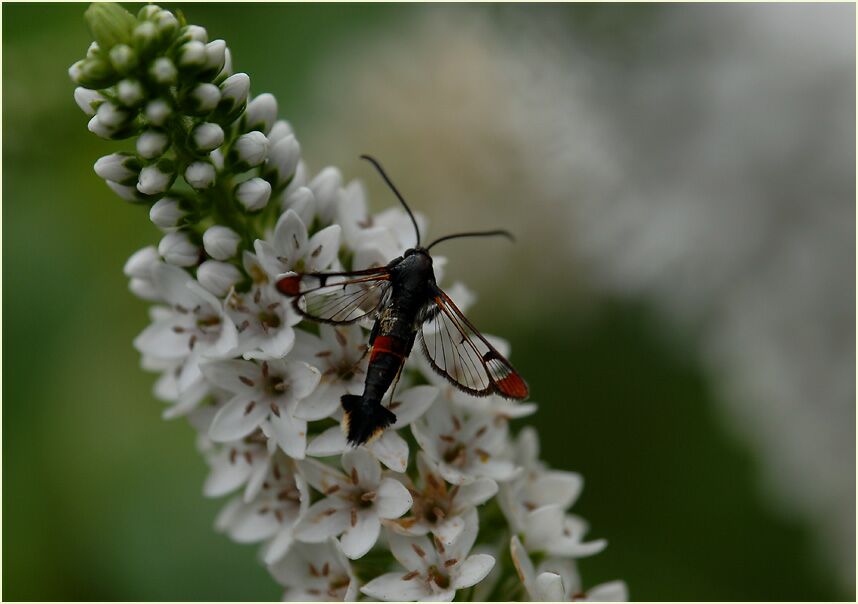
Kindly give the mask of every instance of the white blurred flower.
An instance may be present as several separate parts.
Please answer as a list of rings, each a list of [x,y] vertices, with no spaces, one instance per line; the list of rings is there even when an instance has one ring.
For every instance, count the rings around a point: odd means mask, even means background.
[[[303,543],[296,543],[285,557],[269,568],[274,578],[287,587],[283,597],[283,601],[356,601],[358,595],[358,584],[348,560],[343,554],[337,540],[331,539],[324,542],[311,544]]]
[[[455,540],[446,546],[436,539],[432,542],[426,537],[409,537],[391,533],[389,537],[390,548],[395,557],[407,572],[388,573],[374,579],[360,589],[365,595],[384,601],[410,601],[421,600],[452,601],[457,590],[467,588],[481,581],[493,568],[496,559],[486,554],[469,555],[479,529],[476,509],[472,510],[465,518],[463,528]]]
[[[236,255],[241,238],[236,232],[228,227],[220,225],[215,225],[208,228],[203,235],[203,245],[206,253],[216,260],[228,260]]]
[[[235,284],[242,280],[243,276],[237,267],[231,264],[214,260],[206,260],[197,268],[197,278],[200,284],[206,289],[217,296],[225,296]]]
[[[151,221],[158,227],[162,229],[168,229],[176,227],[181,219],[188,214],[182,208],[178,199],[170,197],[164,197],[155,203],[150,209],[149,216]]]
[[[269,182],[259,177],[255,177],[239,184],[235,190],[235,196],[238,202],[249,212],[253,212],[263,209],[267,204],[271,195],[271,186]]]
[[[306,226],[294,211],[290,210],[280,216],[271,237],[264,240],[257,240],[254,245],[259,260],[266,272],[273,278],[290,271],[303,272],[318,272],[327,269],[337,257],[341,228],[337,225],[328,226],[309,238]]]
[[[250,291],[245,294],[233,291],[227,296],[225,303],[227,311],[234,321],[239,331],[239,345],[235,352],[247,358],[266,359],[278,359],[284,357],[292,348],[295,341],[295,332],[293,328],[302,318],[283,297],[268,284],[254,285]]]
[[[311,506],[295,528],[295,537],[302,542],[317,543],[342,534],[340,541],[343,553],[350,559],[357,559],[366,554],[376,542],[380,533],[382,519],[398,518],[408,510],[412,502],[411,496],[403,485],[393,478],[383,478],[379,464],[365,449],[357,448],[342,454],[342,465],[346,473],[311,459],[304,460],[300,465],[301,470],[310,485],[325,496]]]
[[[178,266],[195,266],[199,260],[200,250],[190,239],[186,232],[178,231],[167,233],[160,241],[158,247],[158,251],[167,263]]]

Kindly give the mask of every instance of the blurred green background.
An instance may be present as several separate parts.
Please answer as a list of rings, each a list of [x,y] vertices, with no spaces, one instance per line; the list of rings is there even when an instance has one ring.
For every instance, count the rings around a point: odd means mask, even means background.
[[[129,294],[121,268],[129,254],[160,237],[142,209],[119,201],[91,170],[95,159],[123,145],[100,140],[86,131],[86,119],[74,103],[66,68],[84,54],[90,39],[82,18],[84,5],[3,5],[3,536],[3,598],[9,600],[275,600],[282,592],[256,561],[254,548],[234,544],[211,528],[221,502],[204,499],[200,490],[207,466],[194,449],[194,432],[181,421],[165,423],[150,392],[154,377],[141,371],[131,340],[147,324],[146,305]],[[590,521],[592,536],[610,540],[606,552],[580,563],[587,585],[623,577],[635,600],[825,600],[854,598],[813,546],[812,526],[767,504],[760,490],[761,464],[747,444],[725,427],[711,379],[702,369],[697,337],[665,323],[647,302],[595,293],[576,294],[566,278],[540,285],[541,296],[504,295],[503,283],[477,283],[480,302],[470,311],[477,324],[513,343],[514,361],[531,384],[540,412],[530,420],[541,432],[544,456],[552,465],[582,472],[587,488],[574,510]],[[193,5],[180,6],[191,21],[228,40],[237,69],[251,74],[255,92],[272,91],[312,156],[314,125],[325,120],[314,92],[320,66],[352,43],[384,35],[426,8],[409,5]],[[626,27],[645,27],[664,6],[606,7],[590,5],[554,8],[564,26],[610,52],[622,53]],[[468,259],[468,246],[445,249],[453,275],[468,276],[454,267]],[[374,209],[386,207],[392,200],[372,184]],[[365,150],[362,141],[342,140],[353,156]],[[420,210],[433,217],[432,200],[420,200]]]

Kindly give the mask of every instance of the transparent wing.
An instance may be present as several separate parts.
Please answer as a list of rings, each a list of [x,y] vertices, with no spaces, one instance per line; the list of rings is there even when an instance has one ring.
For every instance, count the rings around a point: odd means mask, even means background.
[[[437,308],[428,313],[429,317],[422,325],[420,338],[423,350],[434,370],[462,390],[476,396],[485,396],[496,393],[506,398],[523,399],[528,396],[528,387],[506,358],[491,345],[468,320],[445,293],[438,288],[433,301]]]
[[[293,306],[301,315],[316,321],[335,324],[349,324],[374,314],[389,295],[390,281],[388,268],[375,268],[367,270],[343,273],[308,273],[287,275],[276,282],[277,290],[293,299]]]

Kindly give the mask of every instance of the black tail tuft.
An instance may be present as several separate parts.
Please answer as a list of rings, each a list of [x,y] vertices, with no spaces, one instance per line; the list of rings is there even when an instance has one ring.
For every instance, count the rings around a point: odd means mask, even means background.
[[[357,446],[366,443],[381,435],[382,431],[396,420],[396,415],[379,403],[366,403],[361,396],[348,394],[342,396],[341,403],[345,412],[343,423],[343,427],[350,445]]]

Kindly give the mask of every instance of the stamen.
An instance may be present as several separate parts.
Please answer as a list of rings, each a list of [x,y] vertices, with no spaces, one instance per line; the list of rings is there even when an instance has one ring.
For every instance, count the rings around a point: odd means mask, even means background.
[[[247,406],[246,406],[244,411],[244,415],[246,415],[250,414],[252,410],[253,410],[256,404],[256,402],[254,401],[250,401]]]
[[[270,404],[270,408],[272,412],[275,416],[280,417],[280,411],[279,407],[276,403],[272,402]]]
[[[403,581],[408,581],[413,579],[418,576],[420,572],[416,570],[414,570],[402,576],[401,579]]]
[[[413,549],[417,554],[419,556],[422,558],[426,558],[426,552],[418,545],[414,543],[411,544],[411,545]]]
[[[250,387],[252,387],[255,385],[253,380],[252,379],[245,376],[239,376],[239,380],[244,384]]]
[[[354,527],[357,525],[358,518],[357,514],[357,510],[353,507],[351,510],[351,519],[350,517],[351,526]]]

